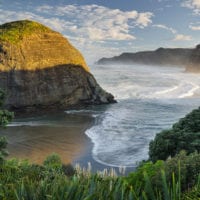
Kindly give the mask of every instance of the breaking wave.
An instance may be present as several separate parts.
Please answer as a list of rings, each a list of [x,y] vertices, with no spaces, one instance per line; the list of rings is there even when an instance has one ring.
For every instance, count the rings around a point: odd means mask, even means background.
[[[139,66],[121,66],[108,66],[102,70],[100,66],[96,66],[93,70],[95,76],[102,87],[113,94],[118,99],[118,104],[114,104],[108,107],[106,111],[95,115],[96,119],[96,124],[86,131],[86,133],[93,143],[93,158],[100,163],[109,166],[119,166],[134,167],[141,161],[148,158],[148,150],[149,142],[154,138],[155,134],[164,129],[168,128],[181,117],[199,105],[200,101],[199,97],[200,91],[200,79],[198,75],[184,73],[183,68]]]

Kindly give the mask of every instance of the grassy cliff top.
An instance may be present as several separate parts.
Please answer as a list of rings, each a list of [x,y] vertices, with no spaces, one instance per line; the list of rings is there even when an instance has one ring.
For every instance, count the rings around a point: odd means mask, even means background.
[[[20,40],[22,40],[24,36],[27,36],[34,33],[43,32],[47,32],[52,31],[52,30],[45,26],[37,22],[32,21],[28,20],[24,20],[20,21],[16,21],[8,23],[6,23],[2,25],[0,25],[0,41],[5,41],[14,44],[16,44],[20,42]]]

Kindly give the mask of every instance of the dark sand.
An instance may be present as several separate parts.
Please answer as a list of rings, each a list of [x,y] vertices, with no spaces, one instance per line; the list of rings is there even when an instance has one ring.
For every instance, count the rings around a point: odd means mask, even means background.
[[[32,163],[42,164],[46,157],[51,154],[54,153],[58,154],[61,158],[62,162],[66,164],[70,163],[74,165],[78,164],[83,168],[87,168],[89,162],[91,163],[93,172],[99,170],[101,171],[106,168],[109,169],[113,168],[106,165],[101,164],[95,161],[92,156],[92,151],[93,145],[90,139],[85,133],[86,130],[92,126],[94,122],[94,118],[89,115],[72,115],[61,113],[63,114],[57,114],[50,116],[39,117],[35,118],[17,119],[14,122],[4,129],[0,129],[0,136],[6,136],[8,141],[8,146],[9,158],[28,159]],[[125,173],[127,173],[135,169],[132,168],[127,168]],[[118,168],[116,166],[115,170],[118,172]]]
[[[51,118],[47,125],[40,125],[38,126],[33,123],[33,125],[22,125],[14,126],[16,125],[15,121],[12,126],[9,126],[5,129],[0,129],[0,136],[5,135],[8,140],[8,144],[9,158],[15,157],[21,159],[29,159],[31,162],[41,164],[47,156],[53,153],[59,154],[61,158],[63,163],[71,163],[75,162],[76,158],[84,156],[84,154],[89,152],[87,148],[91,149],[91,145],[90,139],[86,136],[84,132],[88,128],[92,125],[93,119],[87,116],[77,117],[79,118],[74,117],[68,118],[66,117],[62,118],[62,123],[57,125]],[[19,120],[17,123],[20,124]],[[31,122],[27,120],[26,122]]]

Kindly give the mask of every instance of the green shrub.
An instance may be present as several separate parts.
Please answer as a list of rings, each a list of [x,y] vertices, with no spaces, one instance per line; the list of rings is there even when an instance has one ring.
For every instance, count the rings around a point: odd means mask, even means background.
[[[196,153],[193,153],[189,155],[186,155],[186,152],[182,151],[173,158],[169,159],[165,162],[165,171],[168,178],[173,173],[175,173],[176,177],[178,177],[178,173],[179,163],[180,165],[180,169],[181,175],[180,173],[181,185],[182,189],[185,190],[194,186],[196,183],[198,179],[198,177],[200,173],[200,154]]]
[[[70,164],[63,164],[62,166],[62,170],[65,175],[69,177],[75,175],[76,171],[72,165]]]
[[[3,110],[1,109],[4,103],[5,99],[5,94],[0,88],[0,127],[5,127],[13,118],[14,117],[14,113],[12,112],[6,111],[8,110]]]
[[[182,198],[180,199],[185,200],[199,200],[200,198],[200,175],[199,175],[197,184],[192,188],[186,191],[182,194]]]
[[[186,152],[182,151],[174,157],[164,161],[159,160],[154,163],[152,162],[147,162],[138,167],[136,171],[129,174],[127,178],[125,177],[126,181],[127,179],[128,184],[133,185],[131,186],[140,185],[140,189],[144,189],[146,182],[145,178],[145,174],[147,174],[153,188],[158,188],[158,190],[162,191],[163,185],[162,175],[162,171],[166,172],[165,173],[166,183],[172,185],[173,181],[173,179],[172,174],[176,180],[180,180],[180,188],[184,191],[188,189],[193,187],[197,182],[198,181],[198,177],[200,174],[200,154],[196,153],[193,153],[189,155],[186,155]]]
[[[195,110],[194,110],[183,118],[179,120],[179,122],[173,125],[172,129],[163,131],[161,133],[157,134],[154,140],[150,142],[149,149],[149,155],[150,159],[154,162],[157,160],[165,160],[169,157],[173,157],[174,156],[182,150],[184,150],[189,154],[196,151],[200,153],[200,108],[199,108]]]
[[[14,115],[13,113],[6,110],[1,110],[2,107],[5,99],[5,94],[0,88],[0,128],[3,127],[4,127],[13,119]],[[6,137],[0,137],[0,165],[2,165],[6,156],[8,155],[8,152],[6,151],[7,143]]]
[[[4,161],[6,156],[8,155],[8,153],[6,149],[7,145],[7,141],[5,137],[0,137],[0,165],[3,164]]]
[[[147,174],[149,178],[155,180],[150,182],[152,182],[154,186],[159,184],[160,180],[159,181],[154,177],[157,177],[159,173],[159,177],[160,179],[161,170],[164,169],[164,161],[158,161],[155,163],[151,162],[145,162],[141,164],[142,165],[138,167],[136,171],[129,174],[127,178],[129,184],[133,185],[137,185],[139,182],[139,186],[140,184],[143,189],[145,184],[144,173],[148,173]]]
[[[61,159],[57,154],[54,153],[52,154],[47,157],[43,163],[45,167],[55,169],[60,169],[62,168],[62,164]]]

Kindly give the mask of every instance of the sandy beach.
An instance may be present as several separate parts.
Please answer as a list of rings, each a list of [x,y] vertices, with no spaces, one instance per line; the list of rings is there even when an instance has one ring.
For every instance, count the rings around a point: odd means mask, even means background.
[[[42,164],[46,157],[51,154],[54,153],[58,154],[61,158],[62,162],[66,164],[72,164],[74,165],[79,164],[83,168],[87,168],[89,162],[92,167],[92,172],[101,171],[105,169],[105,168],[109,169],[114,168],[107,165],[101,164],[94,160],[92,154],[93,144],[91,140],[84,132],[93,125],[95,119],[89,114],[71,114],[59,113],[49,116],[19,119],[16,119],[4,129],[0,129],[0,136],[6,136],[8,141],[7,149],[9,153],[8,159],[13,158],[17,158],[21,160],[26,159],[33,163]],[[133,168],[127,168],[126,173],[133,170]],[[114,167],[117,173],[119,169]]]
[[[8,143],[9,158],[15,157],[21,159],[28,159],[32,162],[41,164],[47,156],[53,153],[59,154],[61,158],[63,163],[74,163],[77,157],[80,157],[86,153],[88,148],[91,148],[91,143],[89,138],[84,134],[85,130],[91,126],[93,121],[92,117],[87,116],[77,117],[67,117],[63,114],[62,116],[58,116],[58,120],[61,120],[62,123],[55,125],[55,121],[51,118],[48,123],[44,125],[44,123],[38,124],[33,121],[31,125],[30,120],[25,122],[22,122],[19,120],[15,122],[6,128],[0,130],[0,135],[3,136],[3,135],[7,137]]]

